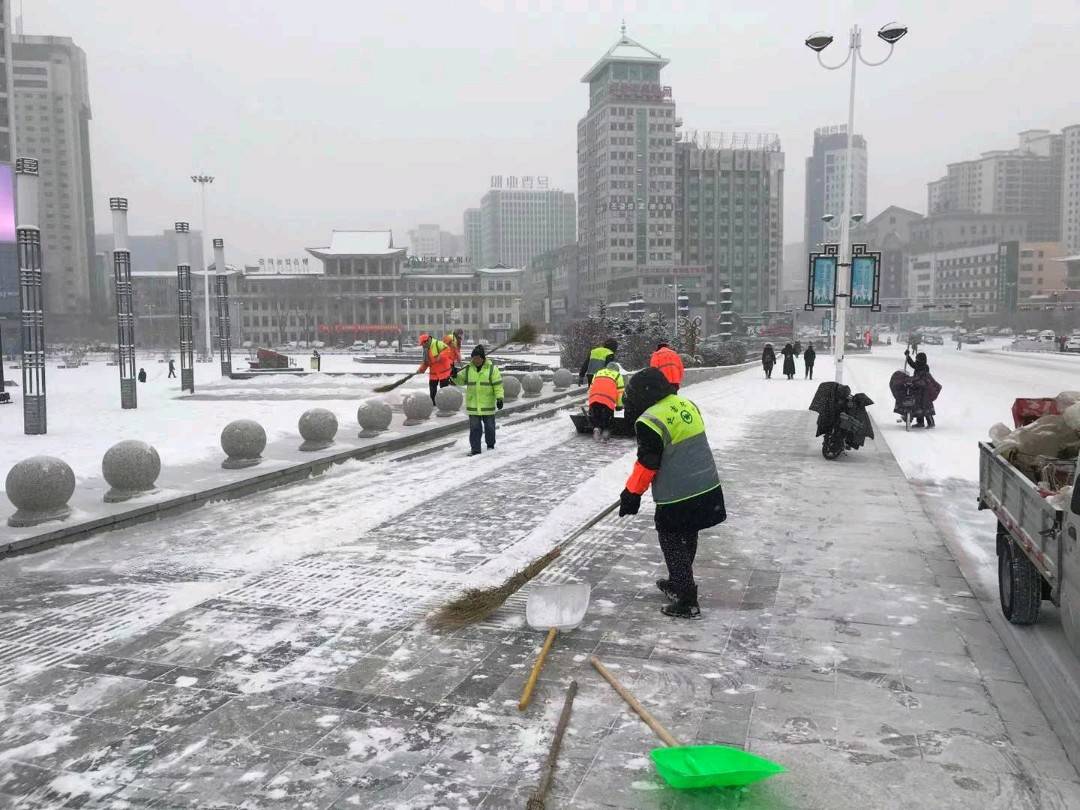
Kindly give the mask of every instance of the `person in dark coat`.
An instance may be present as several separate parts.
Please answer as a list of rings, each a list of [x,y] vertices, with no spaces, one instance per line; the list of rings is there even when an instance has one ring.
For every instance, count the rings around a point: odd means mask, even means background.
[[[771,379],[772,370],[776,362],[776,356],[771,343],[766,343],[762,353],[761,361],[765,374],[766,379]]]
[[[140,383],[145,383],[147,379],[147,374],[144,368],[140,368],[138,373],[137,378]]]
[[[905,351],[905,367],[910,366],[913,370],[913,377],[919,391],[919,405],[920,414],[916,416],[915,427],[924,427],[931,428],[935,428],[935,408],[933,403],[941,386],[931,376],[926,354],[922,352],[917,353],[913,362],[909,351]]]
[[[801,341],[795,341],[794,346],[794,353],[797,358],[802,354],[803,350],[802,346]]]
[[[794,350],[791,343],[787,343],[781,353],[784,357],[783,366],[783,372],[787,379],[792,380],[796,371],[794,356]]]
[[[813,342],[810,342],[804,352],[803,356],[805,367],[805,373],[804,378],[811,380],[813,379],[813,373],[816,356],[816,352],[814,348]]]
[[[168,378],[176,378],[175,367],[175,361],[172,359],[168,359]]]
[[[637,460],[620,498],[620,516],[638,514],[643,493],[651,487],[656,507],[654,521],[669,577],[657,581],[657,588],[672,601],[660,609],[665,615],[677,618],[694,618],[700,615],[697,584],[693,574],[699,531],[723,522],[727,517],[722,487],[704,430],[704,422],[696,405],[678,394],[658,369],[648,368],[633,375],[626,389],[627,410],[641,413],[634,424],[637,441]]]

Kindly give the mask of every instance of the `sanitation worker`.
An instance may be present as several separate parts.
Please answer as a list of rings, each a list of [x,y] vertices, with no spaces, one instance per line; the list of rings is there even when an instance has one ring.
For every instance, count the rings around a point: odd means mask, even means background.
[[[671,349],[669,343],[660,341],[655,352],[651,355],[649,363],[650,367],[659,369],[666,379],[678,390],[682,383],[684,375],[684,366],[681,358],[678,353]]]
[[[470,425],[470,456],[480,455],[481,451],[481,437],[485,438],[487,447],[491,451],[495,446],[495,412],[503,408],[504,390],[500,371],[486,356],[484,347],[478,344],[472,351],[470,361],[453,379],[454,384],[466,388],[465,403]]]
[[[456,376],[462,361],[462,356],[461,351],[464,332],[462,328],[457,328],[443,338],[444,343],[450,348],[451,352],[452,376]]]
[[[594,438],[607,440],[610,436],[610,430],[615,411],[622,410],[625,384],[619,365],[612,361],[604,368],[596,372],[590,385],[588,397],[589,418],[592,425]]]
[[[620,516],[638,514],[643,493],[651,487],[656,506],[655,521],[659,542],[669,574],[668,578],[657,580],[657,586],[671,601],[660,609],[667,617],[694,618],[700,615],[697,584],[693,572],[699,531],[723,522],[726,518],[723,492],[700,412],[694,403],[678,395],[659,370],[650,368],[633,375],[626,391],[627,409],[642,412],[635,424],[637,443],[637,460],[620,498]]]
[[[613,339],[608,339],[600,346],[593,348],[583,364],[579,373],[579,385],[590,384],[595,373],[614,360],[618,345],[617,341]]]
[[[420,335],[419,343],[423,348],[424,353],[422,361],[415,373],[421,373],[427,369],[429,376],[429,391],[431,399],[434,405],[437,390],[441,387],[446,387],[451,383],[452,359],[451,349],[443,341],[425,333]]]

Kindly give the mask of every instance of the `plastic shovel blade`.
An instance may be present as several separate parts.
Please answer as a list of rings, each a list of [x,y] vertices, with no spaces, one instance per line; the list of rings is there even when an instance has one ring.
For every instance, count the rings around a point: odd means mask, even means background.
[[[551,585],[536,585],[530,590],[526,606],[526,619],[531,628],[545,630],[553,627],[561,631],[570,630],[578,626],[585,617],[589,603],[591,589],[589,583],[568,583]]]
[[[713,787],[732,787],[748,785],[786,771],[783,766],[738,748],[719,745],[698,745],[660,748],[651,750],[651,756],[658,772],[669,785],[678,789],[687,789]]]

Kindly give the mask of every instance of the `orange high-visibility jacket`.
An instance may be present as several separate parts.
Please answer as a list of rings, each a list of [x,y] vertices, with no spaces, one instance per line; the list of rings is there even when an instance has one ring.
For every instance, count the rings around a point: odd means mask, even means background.
[[[452,364],[460,364],[462,359],[460,343],[454,334],[452,333],[446,335],[443,340],[450,349],[450,357]]]
[[[603,405],[614,411],[623,405],[624,383],[622,375],[617,371],[604,368],[595,374],[589,389],[588,400],[588,406],[598,403]]]
[[[417,373],[428,370],[430,379],[434,381],[441,381],[450,377],[452,368],[452,356],[450,347],[440,340],[432,337],[428,343],[425,352],[424,359],[418,368]]]
[[[659,369],[670,384],[681,385],[684,377],[684,368],[683,363],[677,352],[668,347],[662,347],[654,352],[650,359],[650,366]]]

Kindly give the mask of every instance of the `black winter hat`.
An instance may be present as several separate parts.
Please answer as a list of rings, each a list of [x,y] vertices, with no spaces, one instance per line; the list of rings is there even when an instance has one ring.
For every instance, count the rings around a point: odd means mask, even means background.
[[[664,376],[659,369],[651,367],[634,373],[625,389],[625,407],[628,419],[632,413],[634,418],[665,397],[675,393],[676,389]]]
[[[471,357],[477,357],[486,358],[486,353],[484,348],[481,344],[477,344],[473,349],[471,353]]]
[[[604,342],[603,346],[613,352],[616,352],[618,348],[618,342],[614,339],[609,339]]]

